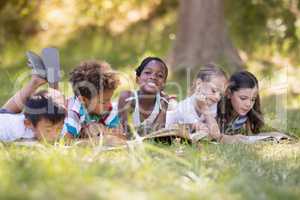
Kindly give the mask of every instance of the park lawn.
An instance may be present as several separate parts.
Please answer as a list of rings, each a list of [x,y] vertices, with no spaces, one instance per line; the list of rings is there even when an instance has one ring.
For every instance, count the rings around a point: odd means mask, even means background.
[[[196,147],[182,144],[169,146],[155,145],[147,143],[138,148],[106,152],[99,152],[99,148],[71,146],[67,148],[62,145],[47,145],[38,148],[0,144],[0,199],[8,200],[13,199],[46,199],[79,199],[187,199],[300,199],[300,142],[291,144],[276,144],[266,143],[254,145],[227,145],[203,144],[200,150]],[[2,105],[14,91],[21,87],[14,82],[23,71],[29,71],[25,68],[22,72],[18,66],[5,71],[8,73],[0,74],[0,101]],[[300,118],[300,109],[287,109],[287,132],[291,135],[300,136],[299,122]],[[265,112],[270,120],[275,106],[271,98],[264,98],[263,103]]]
[[[43,145],[39,147],[18,146],[14,144],[0,144],[0,199],[8,200],[13,199],[75,199],[189,199],[300,199],[300,143],[285,144],[263,143],[252,145],[235,145],[203,144],[199,147],[182,144],[174,144],[170,146],[155,144],[150,142],[124,149],[102,152],[100,147],[65,146],[60,144],[56,145]]]
[[[140,200],[147,199],[258,199],[300,199],[300,142],[291,144],[279,144],[265,143],[254,145],[227,145],[203,144],[200,149],[198,147],[181,144],[167,146],[149,143],[129,149],[101,152],[98,147],[80,147],[76,146],[66,147],[62,145],[44,145],[44,147],[32,147],[18,146],[14,144],[9,145],[0,143],[0,200],[21,199],[35,199],[39,200],[56,199],[136,199]],[[127,73],[133,73],[140,60],[147,55],[165,55],[170,46],[171,40],[167,39],[169,34],[174,32],[173,25],[163,31],[153,31],[153,27],[162,27],[155,24],[151,26],[142,26],[142,30],[128,32],[117,39],[98,33],[79,34],[72,40],[60,47],[64,83],[68,80],[68,72],[82,60],[93,58],[104,59],[111,63],[114,68]],[[25,51],[31,49],[36,51],[43,48],[34,44],[34,48],[25,46],[21,49],[15,47],[16,51],[6,50],[10,55],[11,64],[1,65],[0,82],[0,101],[1,105],[20,88],[29,77],[30,71],[26,66]],[[300,111],[298,107],[287,109],[288,134],[300,136],[299,122],[300,118]],[[271,116],[270,111],[274,111],[275,107],[270,98],[264,97],[264,113]],[[63,85],[61,89],[65,94],[71,95],[68,88]],[[171,80],[177,80],[174,76]]]

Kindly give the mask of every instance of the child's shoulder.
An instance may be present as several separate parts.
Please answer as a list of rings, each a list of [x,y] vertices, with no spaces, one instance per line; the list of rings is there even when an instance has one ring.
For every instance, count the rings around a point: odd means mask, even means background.
[[[33,138],[34,136],[33,132],[29,129],[25,127],[25,115],[23,114],[16,114],[6,113],[4,114],[0,114],[0,122],[1,120],[0,127],[0,141],[13,141],[17,139],[24,138]],[[13,123],[13,127],[12,125]]]
[[[184,107],[189,106],[187,107],[192,106],[193,106],[192,97],[189,96],[187,97],[182,100],[178,102],[178,106],[186,106]]]
[[[177,115],[187,116],[192,115],[196,112],[195,111],[193,100],[193,99],[189,96],[184,99],[180,101],[176,104],[176,108],[175,108],[177,113],[179,114]]]
[[[71,96],[73,97],[69,97],[67,100],[67,106],[66,106],[68,111],[73,111],[77,113],[79,113],[83,106],[79,99],[75,96]]]
[[[25,117],[26,116],[22,113],[16,113],[4,112],[0,114],[0,118],[2,123],[2,119],[8,119],[6,120],[5,121],[9,120],[16,121],[24,121]]]

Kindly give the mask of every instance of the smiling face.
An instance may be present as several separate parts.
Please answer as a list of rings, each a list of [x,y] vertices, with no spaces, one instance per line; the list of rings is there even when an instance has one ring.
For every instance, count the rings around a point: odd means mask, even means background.
[[[196,88],[195,93],[198,94],[204,95],[206,98],[207,105],[210,106],[219,102],[221,97],[221,94],[223,94],[226,86],[227,85],[227,81],[225,77],[221,76],[214,76],[212,77],[211,77],[210,81],[202,81],[201,79],[197,79],[196,84]]]
[[[256,99],[258,95],[258,88],[256,87],[252,88],[242,88],[237,91],[233,91],[229,96],[232,106],[234,110],[238,115],[243,116],[247,115],[247,114],[253,107],[255,103]]]
[[[167,74],[166,70],[164,66],[161,62],[154,60],[153,60],[149,62],[145,68],[144,68],[139,77],[137,77],[137,83],[139,84],[140,88],[140,90],[146,93],[150,94],[154,94],[162,90],[164,87],[167,76]]]

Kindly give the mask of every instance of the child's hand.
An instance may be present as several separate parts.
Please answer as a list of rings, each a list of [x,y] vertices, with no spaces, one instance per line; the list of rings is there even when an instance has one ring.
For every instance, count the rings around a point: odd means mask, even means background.
[[[84,138],[91,137],[95,137],[99,136],[103,134],[105,134],[106,127],[105,129],[104,125],[97,123],[92,123],[88,125],[82,129],[82,137]]]
[[[199,122],[200,123],[196,123],[192,124],[192,129],[196,131],[197,132],[203,132],[208,134],[211,139],[214,139],[218,141],[221,136],[222,136],[220,132],[214,132],[210,131],[210,130],[206,124]]]
[[[118,138],[126,140],[127,138],[127,137],[124,131],[123,132],[123,128],[106,128],[106,130],[104,134],[106,135],[110,135],[118,137]]]
[[[195,105],[198,110],[202,113],[205,114],[209,114],[210,110],[209,112],[209,108],[207,102],[207,98],[204,94],[200,93],[196,93],[195,96],[195,104],[197,105]]]
[[[213,139],[217,141],[221,141],[220,140],[222,137],[221,133],[217,132],[209,132],[209,136],[212,140]]]
[[[209,129],[208,129],[207,125],[203,124],[205,123],[198,122],[200,123],[196,123],[192,124],[192,130],[195,130],[197,133],[197,131],[209,133]]]
[[[43,78],[38,75],[34,74],[32,74],[31,77],[30,83],[31,83],[33,87],[37,88],[42,85],[48,82],[47,81],[47,80]]]
[[[83,138],[90,137],[97,137],[101,135],[111,135],[124,139],[126,139],[126,136],[122,128],[110,128],[106,127],[102,124],[96,123],[92,123],[87,126],[83,128],[82,135]]]

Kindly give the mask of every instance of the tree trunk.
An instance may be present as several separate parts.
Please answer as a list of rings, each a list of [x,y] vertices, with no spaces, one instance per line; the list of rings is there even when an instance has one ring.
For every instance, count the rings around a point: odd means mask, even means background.
[[[180,0],[179,17],[179,21],[176,40],[170,56],[168,60],[173,69],[176,70],[188,67],[192,68],[196,68],[208,63],[220,63],[228,72],[232,72],[242,68],[243,64],[236,49],[234,48],[227,32],[224,17],[224,4],[223,0]]]

